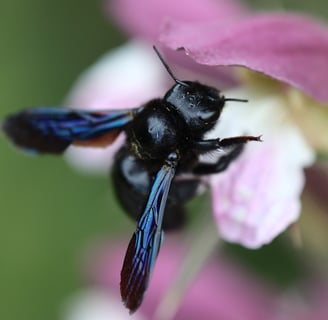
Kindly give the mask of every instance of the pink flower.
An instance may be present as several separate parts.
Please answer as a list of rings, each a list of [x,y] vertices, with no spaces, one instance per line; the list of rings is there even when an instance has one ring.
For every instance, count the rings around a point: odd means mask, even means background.
[[[200,22],[210,20],[223,21],[233,17],[237,18],[244,15],[247,11],[238,1],[232,0],[182,0],[178,1],[168,0],[159,0],[155,3],[150,0],[139,0],[137,6],[132,0],[105,0],[104,2],[106,11],[113,20],[124,30],[130,35],[134,37],[153,42],[157,42],[162,26],[164,19],[171,18],[178,20],[192,22]]]
[[[328,318],[328,308],[327,304],[328,292],[328,285],[327,281],[324,276],[323,278],[318,277],[315,279],[312,278],[308,283],[304,285],[302,292],[293,290],[285,294],[280,297],[280,301],[278,302],[279,308],[277,315],[274,319],[285,320],[289,319],[296,320],[324,320]]]
[[[218,259],[212,258],[206,263],[189,288],[182,300],[175,315],[169,320],[219,319],[240,320],[323,320],[328,318],[327,300],[328,296],[328,282],[323,278],[318,277],[303,285],[303,290],[296,288],[290,288],[286,291],[279,290],[273,288],[250,272],[221,255]],[[87,254],[84,273],[88,286],[67,300],[62,320],[104,320],[108,319],[123,320],[133,319],[137,320],[158,319],[167,319],[165,314],[158,313],[158,307],[168,289],[174,281],[182,264],[185,249],[181,244],[181,238],[178,242],[170,237],[163,246],[156,265],[148,292],[140,309],[136,314],[129,315],[119,299],[117,292],[119,292],[119,281],[120,261],[125,255],[125,246],[119,243],[105,242],[92,248]]]
[[[210,137],[225,137],[243,134],[256,135],[262,134],[264,142],[247,146],[245,151],[223,174],[209,176],[213,201],[213,212],[221,237],[227,241],[236,242],[250,248],[256,248],[270,242],[290,225],[298,219],[301,209],[300,199],[305,181],[304,168],[313,164],[315,157],[314,149],[327,152],[328,148],[327,130],[328,110],[322,103],[328,104],[328,96],[325,85],[328,81],[328,27],[312,18],[295,14],[275,13],[252,14],[234,1],[195,0],[179,2],[167,0],[156,1],[144,0],[137,3],[130,0],[117,1],[105,1],[106,8],[122,28],[137,39],[105,57],[98,64],[83,75],[68,99],[71,105],[111,109],[136,106],[152,97],[163,95],[169,86],[168,78],[156,57],[151,51],[151,44],[160,42],[173,50],[184,47],[184,51],[177,52],[166,49],[168,64],[174,63],[182,69],[174,72],[180,79],[182,73],[190,80],[198,79],[218,88],[225,87],[225,96],[250,99],[249,105],[228,102],[217,127]],[[106,157],[102,151],[96,150],[91,161],[91,151],[85,155],[85,150],[71,149],[67,156],[82,168],[104,168],[110,161],[114,148],[109,147]],[[235,66],[228,70],[219,66]],[[96,160],[101,158],[100,166]]]
[[[223,117],[217,134],[230,134],[230,130],[239,133],[227,127],[233,121],[239,123],[236,127],[247,132],[256,128],[262,132],[264,141],[261,145],[248,145],[240,160],[233,163],[229,169],[221,174],[213,177],[211,181],[212,187],[213,209],[221,235],[228,241],[241,243],[250,248],[255,248],[265,243],[271,242],[274,237],[280,233],[289,225],[297,220],[301,207],[300,196],[305,181],[303,167],[311,164],[315,156],[302,136],[298,127],[289,121],[284,110],[275,97],[261,98],[248,110],[237,105],[231,106],[228,113],[224,115],[230,117],[226,121]],[[256,97],[250,99],[255,102]]]
[[[186,319],[191,320],[205,319],[209,320],[220,319],[232,319],[257,320],[270,319],[275,311],[276,298],[273,294],[273,290],[268,288],[254,276],[223,258],[217,260],[211,259],[197,276],[184,297],[173,319],[179,320]],[[107,319],[114,319],[113,311],[117,320],[131,318],[115,294],[119,291],[119,273],[121,266],[120,262],[124,256],[126,246],[119,246],[104,244],[88,257],[87,277],[91,285],[86,294],[79,295],[69,313],[67,320],[82,320],[87,319],[102,320],[98,313],[106,314],[103,310],[107,311]],[[175,279],[182,262],[184,249],[180,244],[168,238],[161,250],[146,297],[138,312],[131,319],[155,319],[156,310],[166,291]]]

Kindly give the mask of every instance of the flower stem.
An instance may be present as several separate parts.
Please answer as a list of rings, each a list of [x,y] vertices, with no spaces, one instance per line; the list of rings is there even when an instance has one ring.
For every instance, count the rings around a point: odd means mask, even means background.
[[[158,320],[169,320],[174,319],[184,295],[193,281],[206,263],[216,248],[216,251],[221,243],[217,229],[215,227],[211,217],[211,222],[206,216],[205,223],[200,221],[201,227],[197,222],[197,231],[191,230],[187,236],[186,239],[190,245],[190,249],[187,253],[174,281],[172,283],[165,294],[162,300],[155,311],[153,319]]]

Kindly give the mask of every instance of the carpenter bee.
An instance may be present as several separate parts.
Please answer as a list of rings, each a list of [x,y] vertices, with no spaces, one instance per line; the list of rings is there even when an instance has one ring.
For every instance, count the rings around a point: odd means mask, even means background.
[[[158,50],[154,47],[155,51],[174,83],[162,98],[154,99],[138,107],[124,110],[90,111],[51,107],[43,107],[27,109],[7,117],[4,121],[2,127],[7,136],[15,145],[32,153],[62,154],[69,145],[102,147],[110,145],[123,130],[126,136],[125,144],[116,155],[115,163],[112,175],[117,196],[122,205],[137,221],[136,229],[129,243],[123,264],[120,284],[123,303],[132,313],[140,306],[150,278],[163,238],[163,231],[177,228],[184,223],[184,204],[195,195],[201,184],[201,176],[222,172],[241,152],[244,144],[250,141],[261,141],[259,136],[241,136],[211,139],[205,139],[205,135],[217,124],[221,112],[227,101],[247,102],[247,100],[226,98],[215,88],[197,82],[180,80],[176,78]],[[225,153],[214,163],[207,163],[200,160],[200,155],[223,149]]]

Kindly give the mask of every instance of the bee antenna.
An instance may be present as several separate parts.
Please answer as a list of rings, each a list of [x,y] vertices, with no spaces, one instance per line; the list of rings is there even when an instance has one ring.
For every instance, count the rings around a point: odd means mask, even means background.
[[[164,66],[166,70],[171,77],[176,83],[186,86],[187,84],[184,82],[180,80],[175,77],[172,71],[168,65],[165,61],[163,57],[158,50],[154,44],[153,47],[153,48],[158,57]]]
[[[233,98],[224,98],[224,101],[234,101],[239,102],[246,103],[249,101],[247,99],[243,99]]]

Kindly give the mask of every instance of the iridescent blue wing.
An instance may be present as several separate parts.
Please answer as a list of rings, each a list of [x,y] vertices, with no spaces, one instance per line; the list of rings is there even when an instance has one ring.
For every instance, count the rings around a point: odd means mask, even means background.
[[[157,174],[152,187],[145,210],[137,223],[137,228],[129,244],[125,257],[121,273],[121,295],[124,303],[131,313],[135,311],[140,305],[147,287],[162,240],[163,236],[162,223],[165,206],[170,186],[175,173],[175,165],[165,164]]]
[[[3,130],[11,141],[19,147],[33,153],[61,153],[71,144],[90,146],[103,146],[111,144],[116,138],[125,125],[132,120],[138,109],[95,112],[52,107],[42,107],[40,108],[28,109],[10,116],[6,118],[2,125]]]

